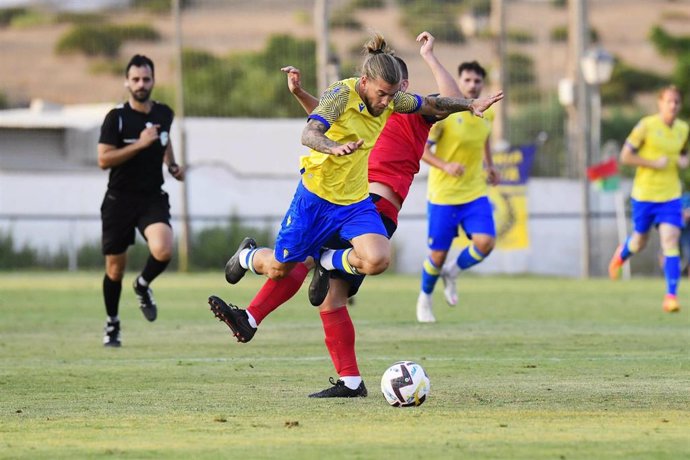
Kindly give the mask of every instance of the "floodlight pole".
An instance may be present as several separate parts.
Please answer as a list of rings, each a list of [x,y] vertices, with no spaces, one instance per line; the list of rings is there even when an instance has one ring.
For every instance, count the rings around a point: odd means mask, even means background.
[[[509,130],[508,127],[508,87],[506,51],[506,0],[491,0],[491,29],[494,36],[496,47],[496,63],[497,71],[493,73],[496,78],[495,85],[504,92],[504,98],[501,103],[493,106],[496,113],[492,128],[492,133],[495,140],[503,141],[508,139]]]
[[[179,162],[183,167],[187,165],[186,154],[186,137],[184,109],[183,74],[180,0],[172,0],[172,9],[174,22],[175,38],[175,50],[177,65],[175,80],[176,117],[178,126],[180,143],[177,155]],[[188,197],[187,176],[186,180],[180,182],[181,192],[181,226],[180,235],[178,241],[178,270],[186,273],[189,269],[190,226],[188,208]]]
[[[589,89],[584,79],[582,69],[580,64],[589,40],[589,30],[587,10],[587,0],[569,0],[569,7],[570,24],[569,28],[570,68],[572,78],[575,83],[575,98],[574,113],[570,112],[575,120],[571,120],[570,152],[577,152],[577,176],[580,182],[581,194],[581,278],[586,279],[590,277],[590,207],[589,186],[586,171],[589,164],[591,113],[589,109]]]
[[[317,84],[318,90],[320,95],[327,88],[330,82],[328,80],[329,74],[328,70],[329,62],[329,23],[328,0],[315,0],[314,11],[314,21],[316,33],[316,54]]]

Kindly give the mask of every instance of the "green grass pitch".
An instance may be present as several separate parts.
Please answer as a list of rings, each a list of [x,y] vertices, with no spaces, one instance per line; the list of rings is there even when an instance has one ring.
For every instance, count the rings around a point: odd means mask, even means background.
[[[205,301],[211,293],[244,306],[263,281],[249,274],[238,286],[227,286],[221,272],[213,274],[165,274],[153,284],[160,315],[155,323],[147,323],[136,307],[129,273],[124,282],[121,311],[124,347],[106,350],[101,344],[105,315],[101,297],[102,273],[4,273],[0,275],[0,458],[128,458],[359,459],[405,458],[586,459],[690,459],[690,300],[687,283],[681,287],[682,312],[672,315],[661,312],[662,278],[613,283],[606,280],[583,281],[536,277],[466,277],[459,280],[460,304],[453,309],[444,304],[439,288],[435,298],[436,324],[416,324],[414,311],[419,281],[416,277],[388,275],[368,279],[350,312],[356,326],[359,363],[370,397],[351,400],[312,400],[305,395],[328,386],[328,377],[335,375],[326,351],[318,313],[306,300],[306,287],[291,301],[266,319],[251,344],[237,344],[226,327],[212,316]],[[390,408],[379,392],[379,378],[389,365],[402,358],[422,363],[431,379],[431,395],[420,408]]]

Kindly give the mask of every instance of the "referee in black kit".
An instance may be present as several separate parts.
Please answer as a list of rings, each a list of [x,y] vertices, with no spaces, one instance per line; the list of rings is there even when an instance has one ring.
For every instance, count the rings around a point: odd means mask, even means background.
[[[105,275],[103,281],[103,295],[108,318],[105,329],[104,346],[116,347],[121,345],[118,311],[128,247],[135,242],[135,227],[141,233],[147,242],[150,253],[144,268],[134,281],[134,291],[139,301],[141,310],[148,321],[154,321],[157,316],[157,308],[149,285],[167,266],[172,256],[173,246],[173,235],[170,223],[170,210],[168,194],[160,188],[164,181],[162,167],[164,161],[170,174],[177,180],[184,180],[184,169],[176,164],[170,139],[170,130],[174,115],[170,107],[149,99],[154,86],[154,64],[148,57],[135,54],[128,63],[125,74],[125,85],[130,94],[127,102],[111,110],[106,116],[102,125],[98,146],[98,163],[101,169],[110,169],[108,187],[101,207],[102,229],[102,250],[105,257]]]

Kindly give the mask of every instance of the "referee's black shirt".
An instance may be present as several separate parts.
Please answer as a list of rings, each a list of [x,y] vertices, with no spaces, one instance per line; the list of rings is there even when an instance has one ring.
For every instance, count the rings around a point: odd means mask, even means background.
[[[170,129],[174,115],[172,109],[166,105],[154,101],[150,113],[143,113],[132,109],[128,102],[110,111],[106,116],[102,125],[99,143],[116,146],[118,149],[138,141],[141,132],[146,128],[148,123],[159,126],[159,138],[150,145],[122,164],[111,168],[109,178],[108,189],[128,193],[146,194],[158,192],[164,181],[162,169],[163,156],[170,140]]]

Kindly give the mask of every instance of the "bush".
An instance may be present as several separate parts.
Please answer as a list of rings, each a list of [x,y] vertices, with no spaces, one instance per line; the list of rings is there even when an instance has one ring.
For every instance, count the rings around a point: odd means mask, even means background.
[[[155,41],[160,40],[160,35],[155,29],[148,25],[142,24],[116,25],[84,25],[78,24],[61,36],[56,46],[56,53],[61,54],[83,53],[88,56],[102,56],[110,58],[118,55],[121,44],[126,40]]]
[[[562,26],[556,26],[552,28],[549,35],[551,42],[566,42],[568,39],[568,27],[564,25]],[[593,28],[590,28],[590,42],[595,43],[599,42],[599,34],[597,30]]]
[[[63,54],[82,53],[88,56],[98,56],[113,57],[118,55],[122,39],[110,29],[91,25],[77,25],[62,35],[58,41],[55,49],[58,54]]]
[[[14,247],[14,240],[10,232],[5,232],[0,229],[0,269],[18,269],[36,266],[38,259],[37,252],[33,249],[26,245],[18,250]]]
[[[443,41],[457,44],[465,41],[465,37],[457,25],[458,10],[456,6],[456,2],[445,2],[441,0],[436,0],[431,2],[422,0],[411,0],[402,2],[403,6],[403,11],[402,26],[405,27],[412,36],[416,36],[421,31],[428,30],[433,34],[438,41]]]
[[[532,43],[535,39],[533,33],[526,30],[514,29],[508,31],[506,35],[506,39],[510,42],[521,44]]]
[[[362,24],[354,16],[353,12],[348,8],[342,8],[335,11],[330,14],[329,25],[332,28],[337,29],[337,28],[349,30],[362,30]]]
[[[14,8],[8,8],[0,9],[0,27],[4,27],[8,26],[12,22],[13,18],[27,14],[28,9],[19,7]]]
[[[157,41],[160,39],[160,35],[152,26],[145,24],[127,24],[125,25],[113,25],[106,27],[110,32],[121,40],[126,41],[130,40],[135,41]]]
[[[556,26],[551,29],[550,34],[550,41],[555,42],[566,42],[568,39],[568,30],[567,26],[563,25],[564,26]]]
[[[652,91],[668,83],[668,79],[653,73],[632,68],[621,61],[617,59],[612,75],[611,80],[607,83],[601,86],[601,90],[602,100],[604,104],[617,104],[630,102],[637,93]]]
[[[172,3],[171,0],[133,0],[131,3],[134,8],[147,10],[153,13],[167,13],[171,12]],[[193,0],[180,0],[180,8],[183,9],[188,8],[193,2]]]
[[[273,232],[268,223],[263,229],[244,224],[237,216],[231,216],[226,225],[206,228],[191,235],[190,268],[207,270],[223,267],[228,257],[246,235],[251,235],[263,246],[273,247]],[[46,251],[40,251],[27,245],[16,250],[11,232],[6,233],[0,230],[0,270],[36,268],[63,270],[68,268],[68,250],[63,248],[52,254]],[[104,266],[104,257],[101,250],[100,239],[81,245],[77,250],[77,268],[102,270]],[[143,268],[149,256],[148,247],[138,238],[136,243],[127,250],[127,270],[137,271]],[[177,259],[176,248],[172,259]]]
[[[10,24],[11,28],[27,28],[50,24],[53,22],[54,18],[50,15],[38,10],[27,10],[26,12],[12,17]]]
[[[316,88],[315,42],[311,39],[301,40],[285,35],[276,35],[269,38],[266,48],[262,52],[237,54],[226,58],[220,58],[206,52],[186,49],[183,53],[185,101],[185,112],[191,116],[232,116],[274,118],[279,117],[304,117],[304,112],[287,89],[284,75],[279,69],[287,63],[291,63],[299,67],[303,72],[302,85],[313,93]],[[174,91],[169,87],[158,87],[157,98],[163,101],[174,100]],[[257,97],[257,88],[261,88],[261,95]]]
[[[232,216],[226,226],[220,227],[210,227],[202,230],[195,234],[192,241],[190,255],[190,266],[197,269],[216,269],[224,267],[229,257],[245,236],[250,235],[262,246],[273,247],[273,231],[269,228],[259,229],[243,224],[237,216]]]
[[[533,59],[528,55],[520,53],[507,53],[506,60],[508,85],[517,85],[533,84],[536,80],[534,65]]]
[[[64,11],[66,12],[59,12],[55,17],[55,21],[58,23],[70,23],[75,24],[90,25],[102,23],[106,22],[106,19],[104,15],[96,13],[86,13],[70,12]]]
[[[621,146],[639,120],[646,114],[637,110],[626,113],[619,109],[617,109],[608,116],[602,117],[601,136],[602,141],[616,140]]]
[[[368,9],[385,8],[385,0],[351,0],[349,8],[354,9]]]

